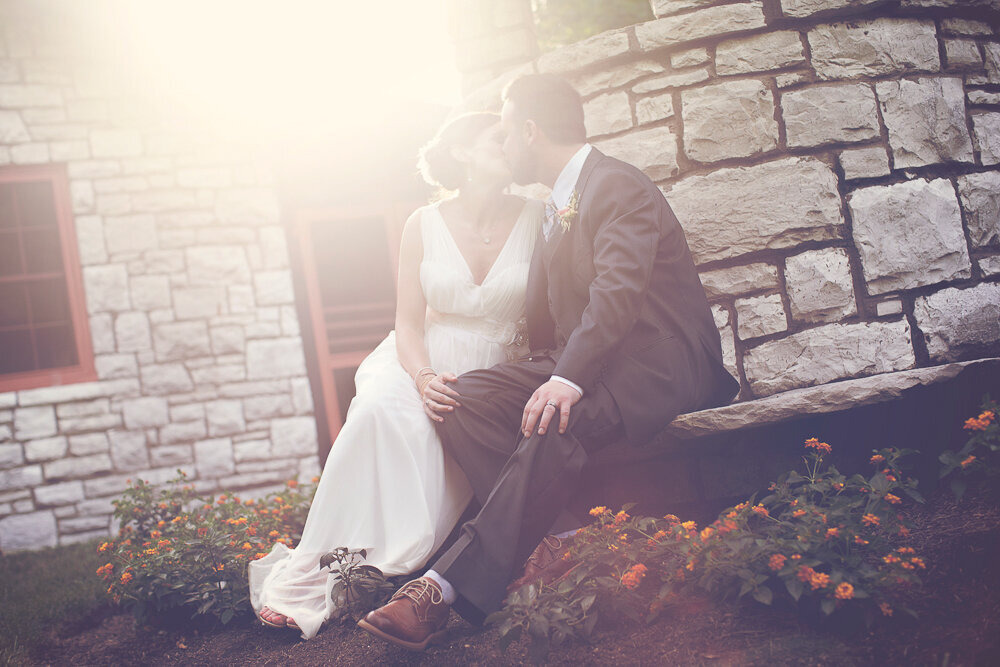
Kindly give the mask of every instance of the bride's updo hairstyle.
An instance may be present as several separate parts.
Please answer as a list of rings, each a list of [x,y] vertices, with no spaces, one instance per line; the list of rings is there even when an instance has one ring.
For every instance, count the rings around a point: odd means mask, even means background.
[[[473,112],[456,117],[441,128],[433,139],[420,150],[418,169],[426,182],[450,191],[457,190],[467,179],[467,166],[453,156],[453,147],[471,147],[481,132],[499,121],[499,115],[491,112]]]

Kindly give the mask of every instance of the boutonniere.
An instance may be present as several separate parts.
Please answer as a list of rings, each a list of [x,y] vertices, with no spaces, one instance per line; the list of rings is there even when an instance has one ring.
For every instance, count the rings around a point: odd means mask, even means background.
[[[574,189],[567,204],[564,208],[558,210],[557,215],[563,232],[567,232],[578,215],[579,197],[578,192]]]

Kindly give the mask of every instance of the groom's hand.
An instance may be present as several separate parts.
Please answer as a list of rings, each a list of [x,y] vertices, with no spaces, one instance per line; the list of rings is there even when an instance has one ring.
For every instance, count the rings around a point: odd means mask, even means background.
[[[554,380],[549,380],[535,391],[526,404],[523,412],[521,430],[525,437],[529,437],[537,425],[539,434],[546,434],[553,416],[559,413],[559,434],[565,433],[568,423],[571,409],[581,398],[581,394],[567,384]]]

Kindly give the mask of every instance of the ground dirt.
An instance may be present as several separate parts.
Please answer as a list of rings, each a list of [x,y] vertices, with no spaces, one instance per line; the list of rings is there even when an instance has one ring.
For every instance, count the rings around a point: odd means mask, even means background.
[[[619,664],[674,665],[1000,665],[1000,511],[995,496],[969,498],[960,503],[940,493],[909,513],[915,527],[908,542],[928,561],[923,586],[908,593],[910,607],[920,615],[916,620],[902,613],[880,619],[870,628],[843,609],[827,620],[805,617],[789,608],[768,608],[752,602],[736,604],[695,597],[651,625],[602,620],[589,644],[573,643],[551,651],[550,664],[597,665]],[[349,624],[325,627],[314,640],[302,641],[290,631],[267,628],[252,618],[238,619],[225,628],[200,632],[191,628],[136,627],[131,617],[109,608],[99,614],[54,628],[49,639],[29,656],[29,664],[46,665],[372,665],[513,665],[528,662],[526,642],[516,643],[505,652],[498,651],[496,631],[474,628],[453,614],[449,627],[450,643],[415,654],[386,644]]]

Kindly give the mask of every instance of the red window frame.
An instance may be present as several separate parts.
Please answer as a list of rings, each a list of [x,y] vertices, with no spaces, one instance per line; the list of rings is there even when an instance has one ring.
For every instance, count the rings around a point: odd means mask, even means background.
[[[69,182],[65,166],[58,164],[0,167],[0,183],[10,183],[48,181],[52,184],[53,199],[58,225],[64,279],[66,283],[70,318],[73,326],[77,361],[75,365],[14,373],[0,374],[0,393],[50,386],[92,381],[97,379],[84,293],[75,226],[70,203]],[[0,277],[0,281],[18,279],[15,277]]]

